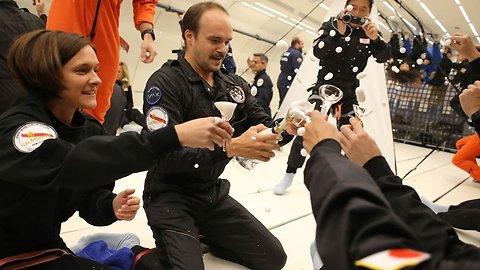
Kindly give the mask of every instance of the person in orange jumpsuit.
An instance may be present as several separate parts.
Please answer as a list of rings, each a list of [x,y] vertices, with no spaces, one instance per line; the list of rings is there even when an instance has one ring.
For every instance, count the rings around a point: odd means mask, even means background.
[[[471,135],[461,139],[456,142],[457,153],[452,157],[452,163],[456,166],[469,173],[473,178],[475,182],[480,182],[480,168],[476,161],[476,157],[480,155],[480,139],[477,133]]]
[[[58,0],[52,0],[47,23],[47,29],[52,30],[58,30],[80,34],[92,40],[100,63],[99,76],[103,82],[100,86],[97,93],[97,107],[93,109],[84,111],[90,114],[103,123],[105,115],[110,106],[110,99],[113,91],[119,60],[119,48],[120,44],[119,31],[119,23],[120,11],[122,0],[78,0],[74,1]],[[141,45],[141,58],[143,63],[152,63],[157,53],[153,42],[155,38],[153,30],[155,9],[157,0],[132,0],[133,4],[134,22],[136,29],[140,30],[143,41]],[[92,32],[94,19],[97,12],[97,3],[99,3],[96,26]]]

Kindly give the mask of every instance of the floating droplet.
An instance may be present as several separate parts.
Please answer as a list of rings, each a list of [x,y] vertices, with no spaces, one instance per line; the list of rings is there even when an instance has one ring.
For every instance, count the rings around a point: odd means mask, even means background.
[[[359,87],[357,87],[355,91],[357,98],[358,101],[363,103],[366,99],[366,97],[363,89]]]
[[[364,72],[360,72],[362,73],[357,74],[356,78],[359,80],[365,77],[366,77],[366,73]]]
[[[445,35],[441,37],[440,41],[439,41],[442,46],[450,46],[452,41],[448,35]]]
[[[333,78],[333,75],[330,71],[329,73],[325,75],[324,79],[327,80],[329,80]]]
[[[299,129],[298,127],[297,133],[299,136],[303,136],[305,132],[305,128],[304,127],[300,127]]]

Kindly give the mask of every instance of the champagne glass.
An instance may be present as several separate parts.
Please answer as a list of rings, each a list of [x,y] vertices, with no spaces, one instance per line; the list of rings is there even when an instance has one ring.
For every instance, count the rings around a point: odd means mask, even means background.
[[[226,101],[219,101],[214,103],[215,107],[220,111],[222,119],[226,121],[230,121],[232,117],[234,112],[237,105],[237,103],[230,102]]]
[[[358,118],[362,119],[372,113],[373,111],[368,109],[355,104],[353,104],[353,109],[355,113],[355,114]]]
[[[329,111],[332,105],[335,104],[342,99],[343,95],[343,93],[341,89],[333,85],[329,84],[324,84],[319,87],[319,92],[323,105],[322,103],[321,113],[324,114],[328,114]]]
[[[230,102],[226,101],[219,101],[214,103],[215,107],[220,111],[222,119],[226,121],[230,121],[232,117],[234,112],[237,105],[237,103]],[[226,146],[224,143],[223,150],[224,151],[226,151]]]
[[[450,46],[452,42],[452,40],[451,40],[449,35],[446,34],[444,35],[440,38],[439,43],[443,46]]]
[[[341,89],[333,85],[329,84],[324,84],[319,87],[319,91],[320,97],[322,101],[321,114],[328,114],[329,111],[332,105],[335,104],[342,99],[343,95],[343,93]],[[302,127],[297,130],[297,134],[300,136],[304,136],[305,128]],[[306,149],[302,148],[300,152],[300,153],[303,157],[307,157],[307,153]],[[306,120],[308,123],[311,119],[307,116],[306,115]]]
[[[329,84],[324,84],[319,87],[319,94],[322,101],[321,114],[328,114],[329,111],[332,105],[335,104],[342,99],[343,95],[343,93],[341,89],[333,85]],[[297,130],[297,134],[300,136],[303,136],[305,129],[302,127]],[[302,156],[306,156],[306,150],[302,148],[301,150],[301,154]],[[305,120],[309,123],[310,119],[308,116]]]

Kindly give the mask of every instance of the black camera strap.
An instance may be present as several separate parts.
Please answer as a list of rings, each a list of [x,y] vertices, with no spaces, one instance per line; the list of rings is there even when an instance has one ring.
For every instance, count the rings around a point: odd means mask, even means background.
[[[101,0],[97,0],[97,3],[95,13],[94,22],[93,20],[92,28],[88,36],[91,42],[93,42],[96,32],[96,26],[98,18],[100,6],[101,4]]]

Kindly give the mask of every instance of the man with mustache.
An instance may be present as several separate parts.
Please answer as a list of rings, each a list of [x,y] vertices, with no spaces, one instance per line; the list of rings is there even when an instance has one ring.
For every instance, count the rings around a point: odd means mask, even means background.
[[[218,147],[214,150],[185,148],[162,155],[147,174],[144,192],[144,206],[149,224],[152,230],[163,269],[204,269],[202,255],[201,242],[207,244],[214,255],[243,265],[251,269],[281,269],[286,261],[286,255],[279,240],[239,203],[229,196],[229,181],[219,178],[232,156],[267,161],[274,156],[274,150],[292,138],[287,134],[282,134],[283,140],[278,143],[279,135],[259,133],[273,125],[272,120],[264,111],[252,95],[246,82],[236,75],[230,75],[221,68],[223,60],[227,53],[229,43],[232,38],[232,28],[228,12],[220,5],[213,2],[203,2],[191,6],[184,15],[182,22],[182,35],[185,42],[184,54],[166,63],[149,78],[144,93],[144,112],[147,119],[147,129],[151,130],[205,116],[222,115],[214,103],[220,101],[229,102],[235,106],[233,116],[229,120],[234,130],[233,139],[223,147]],[[295,133],[294,129],[288,129],[290,133]]]

